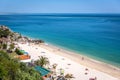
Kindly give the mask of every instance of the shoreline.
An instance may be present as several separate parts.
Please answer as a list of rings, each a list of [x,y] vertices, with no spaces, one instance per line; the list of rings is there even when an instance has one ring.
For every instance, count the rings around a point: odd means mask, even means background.
[[[36,48],[40,47],[47,50],[52,53],[52,54],[57,55],[70,59],[70,60],[75,62],[83,66],[85,66],[92,69],[105,73],[113,77],[120,79],[120,68],[118,68],[115,66],[113,66],[111,65],[97,60],[89,57],[88,55],[88,58],[86,54],[86,56],[81,54],[75,53],[77,52],[70,51],[66,49],[62,48],[59,46],[54,45],[50,43],[46,44],[48,43],[39,43],[41,44],[36,44],[34,45],[38,47]],[[26,37],[31,40],[38,40],[36,38],[32,38],[28,36],[23,36],[21,37]]]
[[[97,61],[98,63],[106,65],[116,69],[119,69],[120,70],[120,66],[118,65],[117,66],[114,66],[115,64],[113,64],[111,63],[111,64],[108,62],[104,60],[101,59],[98,60],[98,59],[96,59],[86,55],[81,54],[81,52],[78,52],[77,51],[76,52],[73,50],[51,43],[48,42],[46,43],[46,41],[43,40],[44,41],[44,44],[50,44],[48,46],[52,47],[52,48],[55,48],[55,49],[61,49],[63,52],[66,52],[66,53],[72,53],[73,55],[75,54],[76,55],[81,57],[82,56],[82,57],[86,57],[87,59],[90,59],[92,61],[96,62]],[[34,38],[27,35],[21,34],[23,37],[27,37],[28,39],[31,39],[31,40],[42,40],[42,39],[39,38]],[[75,53],[73,54],[73,53]],[[119,67],[118,66],[119,66]]]
[[[69,59],[78,63],[81,65],[83,65],[87,67],[93,68],[94,69],[108,74],[114,77],[118,77],[116,78],[120,79],[120,68],[117,67],[110,64],[105,63],[91,58],[77,53],[76,52],[72,52],[64,49],[62,49],[57,46],[50,44],[47,45],[43,44],[39,46],[41,47],[48,50],[49,51],[54,52],[54,51],[56,52],[52,54],[56,54],[57,52],[57,56],[58,55],[69,58]],[[81,59],[84,58],[84,60]],[[59,49],[61,50],[58,50]]]
[[[74,55],[74,54],[81,57],[82,56],[82,57],[86,57],[87,59],[90,59],[91,61],[98,62],[98,63],[103,64],[113,68],[118,69],[120,70],[120,66],[113,63],[113,64],[106,61],[106,60],[102,60],[102,59],[96,59],[91,57],[91,56],[88,55],[88,56],[87,55],[83,55],[85,53],[81,54],[81,52],[78,52],[49,42],[46,43],[46,41],[44,42],[44,44],[49,44],[48,46],[52,47],[52,48],[61,49],[63,52],[66,52],[66,53],[72,53],[72,54]],[[42,40],[42,39],[39,38],[34,38],[26,35],[24,35],[22,33],[23,37],[26,37],[33,40]],[[75,53],[73,54],[73,53]],[[44,40],[43,40],[44,41]],[[94,56],[93,57],[94,57]]]
[[[43,56],[48,58],[50,62],[50,65],[56,64],[58,65],[56,71],[57,69],[57,74],[59,74],[59,71],[61,68],[65,70],[65,74],[70,73],[72,73],[74,76],[76,78],[72,80],[88,80],[92,77],[93,78],[97,77],[97,80],[119,80],[120,78],[120,70],[115,69],[103,64],[97,63],[99,62],[95,60],[91,60],[91,58],[84,57],[78,54],[72,53],[73,52],[68,53],[69,51],[67,52],[63,50],[60,49],[60,48],[53,45],[45,44],[46,43],[37,44],[31,43],[33,44],[26,43],[28,44],[24,43],[21,43],[23,42],[19,43],[18,41],[18,44],[20,48],[21,49],[27,51],[31,57],[31,60],[35,60],[34,61],[39,59],[39,56]],[[86,69],[88,69],[87,74],[87,75],[85,74],[86,72],[85,68]]]
[[[113,68],[118,69],[120,70],[120,66],[118,65],[112,64],[111,62],[111,64],[106,61],[101,59],[97,59],[94,57],[88,55],[84,55],[84,53],[75,51],[64,47],[60,46],[50,43],[44,43],[46,44],[50,44],[47,46],[57,49],[62,49],[60,50],[69,54],[71,54],[82,57],[86,57],[86,58],[91,60],[92,61],[102,64],[109,66]],[[81,53],[82,53],[82,54],[81,55]],[[114,65],[115,65],[115,66],[114,67]]]

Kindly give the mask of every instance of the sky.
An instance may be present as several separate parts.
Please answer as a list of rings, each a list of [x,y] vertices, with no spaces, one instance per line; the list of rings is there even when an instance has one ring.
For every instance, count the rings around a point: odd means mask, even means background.
[[[0,0],[0,13],[115,13],[120,14],[120,0]]]

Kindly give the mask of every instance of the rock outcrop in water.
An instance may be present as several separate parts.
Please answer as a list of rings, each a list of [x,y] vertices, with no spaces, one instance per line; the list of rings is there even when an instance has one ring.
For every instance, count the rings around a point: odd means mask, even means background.
[[[44,43],[44,41],[42,40],[37,40],[31,39],[27,37],[21,35],[21,34],[14,32],[7,27],[8,26],[0,25],[0,42],[6,42],[4,43],[9,42],[14,42],[12,41],[21,42],[26,42],[38,44],[40,43]]]

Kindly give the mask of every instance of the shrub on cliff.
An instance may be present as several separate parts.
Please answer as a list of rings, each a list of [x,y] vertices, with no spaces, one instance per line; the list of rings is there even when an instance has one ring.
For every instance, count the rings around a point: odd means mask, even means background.
[[[5,29],[5,30],[0,29],[0,38],[3,37],[7,38],[10,34],[11,32],[10,33],[9,29]]]
[[[3,49],[7,49],[7,44],[4,43],[2,46],[3,46]]]
[[[15,48],[14,44],[10,44],[10,49],[14,49]]]

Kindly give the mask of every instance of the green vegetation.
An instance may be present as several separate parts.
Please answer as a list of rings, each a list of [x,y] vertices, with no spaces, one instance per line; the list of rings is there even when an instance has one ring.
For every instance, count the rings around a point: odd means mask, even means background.
[[[4,37],[7,38],[10,34],[11,33],[9,29],[5,29],[5,30],[0,29],[0,37]]]
[[[2,48],[2,44],[0,44],[0,50]]]
[[[15,51],[16,53],[16,54],[20,55],[24,55],[23,54],[17,47]]]
[[[10,45],[10,49],[14,49],[15,47],[13,43],[11,44]]]
[[[7,51],[8,54],[11,59],[12,59],[16,58],[14,57],[17,56],[16,52],[11,52]]]
[[[21,33],[18,37],[18,39],[22,38],[22,37]]]
[[[3,49],[7,49],[7,44],[4,43],[2,46],[3,46]]]
[[[14,37],[14,33],[10,31],[7,27],[3,26],[0,26],[0,50],[4,50],[2,51],[0,51],[0,80],[42,80],[42,78],[39,72],[38,72],[32,67],[26,66],[26,64],[24,63],[22,63],[18,60],[13,58],[14,55],[19,54],[17,55],[21,55],[23,54],[20,50],[16,48],[16,49],[14,52],[13,50],[15,47],[13,43],[11,41],[13,41],[15,36]],[[9,41],[9,43],[11,45],[6,44],[8,43],[7,41]],[[9,47],[8,51],[7,48],[7,47]],[[12,54],[7,54],[10,53]],[[6,53],[7,52],[9,53]]]
[[[39,60],[35,61],[35,64],[42,67],[48,64],[49,64],[49,62],[48,58],[41,56],[40,55]]]
[[[23,55],[23,51],[22,53],[17,47],[14,52],[15,45],[14,47],[14,41],[22,37],[22,36],[18,34],[11,31],[10,30],[10,29],[4,26],[0,26],[0,80],[42,80],[42,78],[39,72],[37,72],[34,68],[34,67],[25,66],[27,65],[25,63],[21,63],[19,60],[14,58],[14,56],[19,55]],[[38,61],[41,66],[43,66],[47,64],[48,64],[47,60],[48,59],[44,58],[39,59],[43,61],[39,62],[41,61]],[[8,48],[10,49],[7,49]],[[8,54],[9,53],[11,54]]]
[[[34,68],[26,66],[24,63],[20,63],[19,61],[15,59],[11,59],[8,55],[8,54],[2,51],[0,51],[0,80],[42,80],[41,75],[40,76],[39,72],[35,71]]]

